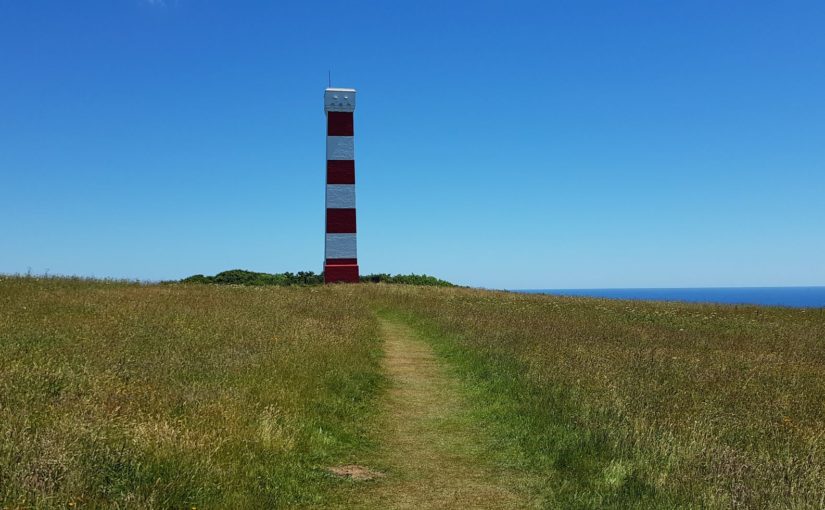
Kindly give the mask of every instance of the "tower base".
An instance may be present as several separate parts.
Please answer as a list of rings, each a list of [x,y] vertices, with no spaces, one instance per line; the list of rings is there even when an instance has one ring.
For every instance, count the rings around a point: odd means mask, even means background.
[[[336,283],[340,282],[345,283],[359,283],[359,268],[357,264],[324,264],[324,283]]]

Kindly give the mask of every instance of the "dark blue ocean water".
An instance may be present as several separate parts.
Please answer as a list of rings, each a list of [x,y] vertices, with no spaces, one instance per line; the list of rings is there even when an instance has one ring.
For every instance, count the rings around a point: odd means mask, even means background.
[[[623,299],[719,303],[740,304],[773,305],[796,307],[825,307],[825,287],[743,287],[739,288],[678,288],[594,289],[548,289],[520,290],[516,292],[547,294],[569,296],[580,296]]]

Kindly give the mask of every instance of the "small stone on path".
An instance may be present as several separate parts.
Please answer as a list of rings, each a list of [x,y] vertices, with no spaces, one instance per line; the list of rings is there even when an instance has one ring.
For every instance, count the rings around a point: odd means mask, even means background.
[[[330,473],[343,478],[348,478],[357,481],[367,481],[382,477],[385,475],[380,472],[372,470],[363,466],[355,465],[345,465],[343,466],[331,467],[327,469]]]

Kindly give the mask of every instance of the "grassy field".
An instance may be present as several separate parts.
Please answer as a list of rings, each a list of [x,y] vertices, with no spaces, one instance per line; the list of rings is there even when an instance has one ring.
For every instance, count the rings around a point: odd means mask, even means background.
[[[326,467],[349,463],[380,463],[392,443],[383,425],[394,394],[384,360],[385,344],[381,327],[388,320],[416,333],[457,383],[437,383],[462,405],[461,427],[473,428],[474,450],[463,457],[483,465],[482,472],[507,472],[525,506],[558,508],[823,508],[825,497],[825,311],[616,301],[390,285],[273,288],[197,285],[151,285],[77,280],[0,277],[0,508],[247,508],[351,506],[365,493],[392,483],[391,476],[361,485],[329,475]]]
[[[374,291],[375,299],[427,334],[438,351],[458,371],[477,404],[478,418],[497,434],[499,463],[514,465],[534,475],[532,490],[542,505],[552,508],[675,508],[825,508],[825,310],[620,301],[499,293],[483,291],[394,287]]]
[[[342,296],[356,289],[252,288],[182,285],[169,286],[8,277],[0,280],[0,508],[78,507],[145,508],[270,508],[326,502],[333,480],[322,468],[370,446],[362,424],[369,416],[381,381],[376,326],[364,301]]]

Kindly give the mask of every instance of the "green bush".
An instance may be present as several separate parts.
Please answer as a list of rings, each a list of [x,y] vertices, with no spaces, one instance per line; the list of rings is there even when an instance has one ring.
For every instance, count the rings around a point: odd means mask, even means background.
[[[406,275],[393,275],[382,273],[362,276],[360,278],[361,282],[384,283],[402,284],[445,287],[452,287],[456,285],[429,275],[418,275],[414,274]]]
[[[315,285],[323,283],[323,275],[318,275],[313,272],[306,272],[302,271],[295,274],[289,272],[274,274],[257,272],[235,269],[219,273],[214,276],[195,275],[182,279],[180,283],[198,283],[203,284],[207,283],[223,285],[242,285],[257,286],[274,285],[278,286],[301,285]]]
[[[181,283],[261,286],[270,285],[283,286],[300,285],[318,285],[323,284],[323,273],[317,274],[311,271],[301,271],[295,274],[288,272],[273,274],[234,269],[234,270],[225,271],[213,276],[206,276],[198,274],[180,280]],[[361,276],[360,281],[364,283],[386,283],[431,286],[450,287],[455,286],[451,283],[429,275],[393,275],[383,273]]]

